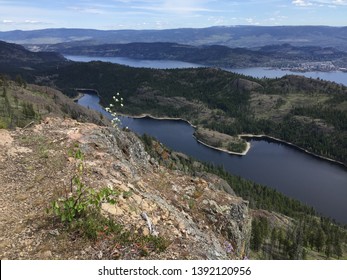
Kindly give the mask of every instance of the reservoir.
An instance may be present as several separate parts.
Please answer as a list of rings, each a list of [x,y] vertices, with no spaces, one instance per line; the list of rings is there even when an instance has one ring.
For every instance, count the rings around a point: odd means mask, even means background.
[[[314,208],[320,213],[347,225],[347,168],[329,161],[320,159],[285,144],[271,141],[255,139],[250,140],[251,148],[245,156],[232,155],[209,148],[197,142],[193,137],[194,128],[184,121],[164,120],[158,120],[150,118],[143,118],[139,119],[121,116],[122,126],[127,126],[133,131],[139,134],[145,133],[154,137],[173,150],[181,152],[199,160],[223,166],[230,173],[273,188]],[[78,102],[79,104],[96,110],[110,117],[106,111],[99,104],[99,96],[91,94],[85,94]]]
[[[230,173],[273,188],[290,197],[295,198],[306,204],[314,207],[318,213],[332,218],[339,222],[347,224],[347,169],[335,163],[315,157],[285,144],[271,141],[255,139],[250,140],[251,148],[245,156],[232,155],[209,148],[197,142],[193,136],[194,128],[184,121],[158,120],[147,118],[138,119],[126,117],[121,117],[122,125],[128,127],[133,131],[139,134],[145,133],[154,137],[173,150],[181,152],[199,160],[223,166]],[[141,67],[162,69],[177,68],[206,67],[202,65],[179,61],[159,60],[139,60],[120,57],[99,57],[77,56],[66,56],[69,60],[86,62],[97,60],[121,64],[133,67]],[[260,78],[264,77],[273,78],[291,74],[327,80],[347,85],[347,72],[312,72],[298,73],[285,70],[254,67],[242,69],[224,69],[226,70]],[[99,104],[98,96],[91,94],[86,94],[78,102],[82,105],[94,109],[106,115],[108,114]]]
[[[310,78],[327,80],[341,84],[347,85],[347,72],[334,71],[332,72],[294,72],[287,70],[275,69],[271,69],[259,67],[252,67],[243,69],[235,68],[224,68],[224,70],[238,73],[254,77],[261,78],[265,77],[270,78],[277,78],[281,77],[285,75],[301,75]],[[191,63],[187,62],[168,60],[139,60],[122,57],[101,57],[79,56],[65,55],[66,58],[73,61],[88,62],[97,60],[100,61],[109,62],[135,67],[153,68],[160,69],[185,68],[207,67],[204,65]]]

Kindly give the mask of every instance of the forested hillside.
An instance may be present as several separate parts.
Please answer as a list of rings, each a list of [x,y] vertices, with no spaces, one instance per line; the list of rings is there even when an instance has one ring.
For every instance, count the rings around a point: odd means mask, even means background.
[[[339,84],[296,76],[288,76],[278,79],[257,79],[213,68],[159,70],[134,68],[101,62],[83,63],[62,62],[53,67],[54,63],[41,67],[27,69],[27,66],[39,65],[27,60],[24,67],[14,67],[9,74],[14,75],[14,82],[4,74],[0,80],[1,91],[0,95],[1,107],[0,124],[1,128],[11,128],[40,121],[44,116],[55,115],[96,122],[103,122],[102,117],[80,108],[58,92],[45,86],[52,85],[71,97],[77,94],[76,88],[85,88],[97,90],[104,106],[108,106],[116,92],[120,92],[124,100],[125,107],[119,110],[125,113],[134,115],[148,113],[157,116],[180,117],[188,120],[196,125],[232,135],[243,133],[254,134],[264,134],[286,140],[317,154],[347,163],[347,133],[346,129],[347,111],[347,88]],[[318,217],[313,209],[274,190],[229,174],[217,167],[204,165],[184,156],[178,156],[146,136],[142,139],[147,150],[159,163],[175,170],[178,169],[193,176],[201,176],[201,173],[213,173],[223,178],[236,194],[249,201],[253,218],[251,244],[252,258],[299,259],[346,258],[346,230],[328,219]],[[181,198],[187,205],[187,211],[195,211],[194,205],[198,201],[194,195],[187,200]],[[50,155],[44,151],[39,156],[45,159]],[[42,86],[31,85],[27,82],[35,82]]]
[[[260,259],[343,259],[347,258],[347,230],[327,218],[319,217],[314,209],[294,199],[288,197],[273,189],[252,182],[230,174],[221,168],[198,162],[193,159],[179,153],[177,153],[166,148],[149,136],[144,133],[142,139],[148,152],[163,165],[173,169],[179,169],[191,174],[198,176],[204,175],[207,178],[211,178],[215,175],[224,180],[218,183],[219,189],[224,189],[225,192],[234,192],[238,195],[249,201],[249,205],[252,210],[251,258]],[[194,205],[194,200],[190,203]]]
[[[49,73],[51,82],[70,96],[76,95],[75,88],[93,88],[99,92],[102,104],[106,106],[110,103],[115,92],[121,92],[127,105],[121,112],[134,115],[146,113],[158,116],[179,117],[186,119],[198,125],[232,135],[245,133],[250,134],[265,134],[291,142],[313,153],[340,161],[347,165],[347,133],[345,125],[347,116],[347,88],[335,83],[319,80],[310,79],[299,76],[288,76],[278,79],[257,79],[213,68],[158,70],[133,68],[109,63],[93,62],[91,63],[72,63]],[[46,71],[40,75],[47,75]]]
[[[4,128],[13,129],[16,127],[26,127],[38,123],[48,116],[63,117],[69,117],[84,122],[93,122],[99,124],[109,124],[109,122],[99,114],[93,111],[78,105],[70,99],[60,92],[52,88],[30,84],[27,84],[19,75],[14,81],[3,75],[0,75],[0,129]]]
[[[92,46],[88,45],[79,45],[75,46],[75,43],[65,43],[50,46],[48,49],[70,55],[78,55],[98,57],[124,57],[136,59],[155,60],[176,60],[214,66],[230,68],[263,67],[271,67],[298,68],[307,63],[317,63],[316,67],[321,70],[332,70],[342,68],[346,68],[347,64],[346,53],[342,51],[332,48],[324,48],[317,46],[296,47],[289,44],[273,45],[265,46],[258,49],[244,48],[230,48],[226,46],[217,45],[205,46],[197,46],[169,43],[140,43],[118,44],[109,44]],[[324,66],[328,62],[329,66]]]

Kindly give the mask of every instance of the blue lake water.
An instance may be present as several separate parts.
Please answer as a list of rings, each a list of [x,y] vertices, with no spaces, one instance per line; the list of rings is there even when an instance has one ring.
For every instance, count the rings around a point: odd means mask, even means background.
[[[124,57],[95,57],[85,56],[65,55],[66,58],[73,61],[86,62],[95,61],[99,61],[108,62],[140,68],[142,67],[145,68],[165,69],[174,68],[192,68],[203,67],[203,65],[196,64],[187,62],[168,60],[142,60],[132,59]]]
[[[139,134],[146,133],[155,137],[167,146],[176,151],[182,152],[199,160],[219,165],[223,165],[226,170],[231,173],[271,187],[289,196],[297,199],[313,207],[321,214],[331,217],[340,222],[347,224],[347,169],[332,162],[320,159],[284,144],[263,140],[250,140],[251,148],[246,156],[237,156],[215,150],[198,143],[193,137],[194,128],[184,121],[158,120],[147,118],[136,119],[128,117],[121,117],[122,125],[128,127],[133,131]],[[99,105],[99,96],[91,94],[86,94],[77,102],[82,105],[101,112],[109,117],[108,113]]]
[[[225,70],[242,74],[259,78],[265,77],[270,78],[278,78],[288,74],[296,75],[300,75],[315,79],[318,78],[343,84],[347,86],[347,73],[338,71],[332,72],[294,72],[287,70],[276,69],[272,69],[257,67],[250,68],[246,68],[242,69],[234,68],[223,68]],[[80,56],[65,55],[66,58],[75,61],[85,62],[96,61],[101,61],[115,63],[135,67],[155,68],[160,69],[183,68],[190,68],[205,67],[204,65],[185,62],[180,61],[164,60],[139,60],[122,57],[102,57]]]
[[[263,140],[250,140],[251,148],[246,156],[235,156],[212,149],[198,143],[193,137],[194,128],[184,121],[158,120],[149,118],[135,119],[127,117],[121,117],[123,127],[127,126],[136,133],[141,134],[146,133],[155,137],[167,146],[177,151],[182,152],[199,160],[224,166],[227,171],[231,173],[271,187],[289,196],[297,199],[313,207],[321,214],[331,217],[340,222],[347,224],[347,169],[331,162],[310,155],[284,144]],[[206,67],[202,65],[179,61],[161,60],[138,60],[121,57],[99,57],[77,56],[65,56],[70,60],[87,62],[97,60],[121,64],[133,67],[141,67],[163,69],[177,68]],[[307,77],[327,80],[347,85],[347,73],[341,72],[309,72],[301,73],[284,70],[254,67],[243,69],[224,69],[226,70],[260,78],[265,77],[272,78],[281,77],[288,74],[302,75]],[[79,104],[86,106],[108,115],[99,104],[99,98],[95,95],[87,94],[79,100]]]

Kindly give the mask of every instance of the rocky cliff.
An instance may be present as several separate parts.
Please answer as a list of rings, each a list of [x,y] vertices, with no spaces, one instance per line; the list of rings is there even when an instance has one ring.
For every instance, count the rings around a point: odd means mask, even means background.
[[[234,195],[232,189],[213,175],[205,174],[194,176],[174,168],[169,169],[148,155],[138,137],[131,132],[87,123],[80,123],[72,119],[47,118],[39,124],[25,129],[7,130],[0,130],[0,173],[1,183],[0,202],[1,212],[0,255],[1,259],[137,259],[141,258],[154,259],[242,259],[248,254],[251,229],[251,218],[248,208],[248,202]],[[83,237],[78,229],[70,230],[50,213],[45,212],[52,201],[74,190],[71,181],[76,168],[76,160],[69,151],[78,146],[84,156],[84,172],[83,179],[86,185],[96,190],[106,186],[119,191],[116,205],[102,203],[102,213],[123,227],[130,234],[145,236],[157,236],[166,241],[165,249],[160,251],[150,250],[145,254],[140,254],[133,243],[117,244],[107,236],[100,235],[91,240]],[[228,188],[228,193],[223,190]]]

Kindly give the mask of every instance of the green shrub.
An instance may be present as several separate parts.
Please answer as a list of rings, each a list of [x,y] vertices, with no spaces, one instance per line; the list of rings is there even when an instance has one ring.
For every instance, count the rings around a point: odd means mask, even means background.
[[[73,187],[71,187],[71,193],[65,197],[56,200],[51,203],[51,210],[54,214],[60,218],[62,222],[66,222],[70,223],[78,218],[87,216],[92,213],[96,212],[96,213],[100,212],[101,206],[103,202],[114,204],[116,203],[115,197],[119,195],[120,193],[108,187],[103,188],[100,190],[96,190],[92,188],[86,186],[83,182],[83,177],[84,166],[83,164],[84,156],[80,149],[77,149],[74,156],[78,161],[77,175],[72,178],[72,185],[76,186],[76,191],[73,191]]]

